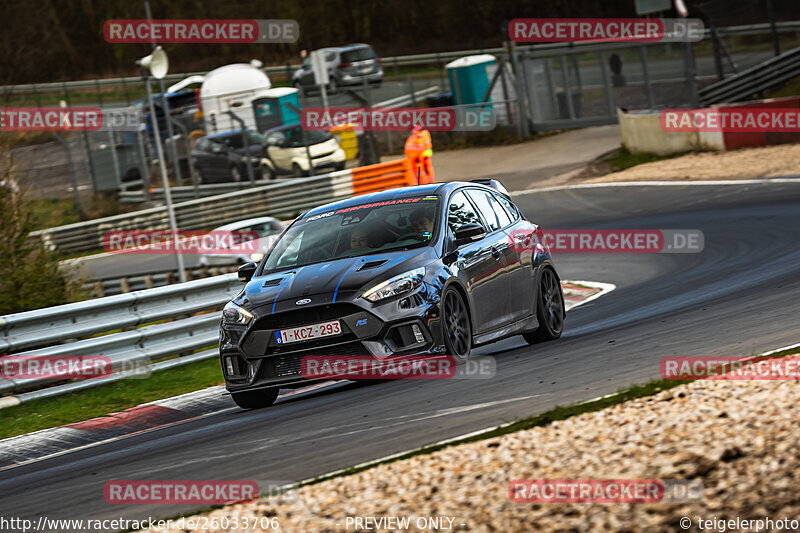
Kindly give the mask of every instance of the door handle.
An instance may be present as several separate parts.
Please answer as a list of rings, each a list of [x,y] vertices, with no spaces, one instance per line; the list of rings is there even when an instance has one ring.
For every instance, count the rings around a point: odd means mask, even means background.
[[[494,248],[492,248],[491,252],[492,256],[496,259],[500,259],[501,255],[500,251],[498,249]]]

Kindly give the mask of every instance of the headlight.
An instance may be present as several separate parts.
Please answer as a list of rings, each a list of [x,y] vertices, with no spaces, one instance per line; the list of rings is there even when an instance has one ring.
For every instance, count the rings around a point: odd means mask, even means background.
[[[260,261],[264,256],[264,252],[257,252],[250,254],[250,257],[251,261],[256,262]]]
[[[396,276],[377,285],[371,288],[362,294],[362,297],[368,301],[375,302],[413,290],[420,286],[425,274],[425,268],[421,267]]]
[[[231,301],[224,307],[222,312],[223,322],[230,324],[248,324],[253,317],[252,313]]]

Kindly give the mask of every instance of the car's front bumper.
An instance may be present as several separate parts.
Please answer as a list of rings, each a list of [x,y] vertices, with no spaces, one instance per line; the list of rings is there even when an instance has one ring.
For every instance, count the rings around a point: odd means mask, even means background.
[[[359,298],[332,301],[331,295],[314,297],[315,305],[299,310],[294,299],[275,303],[275,313],[270,305],[251,311],[256,315],[248,326],[222,325],[220,335],[220,356],[227,389],[232,392],[275,387],[291,387],[311,381],[301,374],[302,358],[306,356],[401,356],[413,354],[443,353],[444,349],[440,332],[438,298],[431,298],[423,291],[416,291],[407,296],[395,298],[386,303],[373,305]],[[278,345],[275,336],[276,331],[302,325],[308,325],[336,319],[340,320],[342,334],[310,341]],[[229,373],[227,357],[235,372]],[[414,328],[425,339],[420,342]]]

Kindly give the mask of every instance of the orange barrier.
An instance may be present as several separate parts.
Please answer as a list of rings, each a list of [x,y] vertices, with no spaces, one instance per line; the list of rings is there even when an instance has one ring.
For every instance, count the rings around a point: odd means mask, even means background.
[[[416,185],[416,179],[411,170],[410,162],[406,158],[351,169],[354,195],[357,195],[384,190],[390,188]]]

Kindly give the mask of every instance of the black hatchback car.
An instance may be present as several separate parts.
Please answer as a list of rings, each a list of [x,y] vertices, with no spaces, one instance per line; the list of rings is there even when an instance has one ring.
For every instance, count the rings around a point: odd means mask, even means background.
[[[220,335],[220,356],[227,389],[240,407],[257,408],[273,404],[280,388],[291,388],[307,382],[300,371],[302,357],[316,355],[363,355],[383,358],[416,354],[445,354],[463,360],[474,347],[521,334],[529,342],[557,339],[561,335],[565,313],[561,284],[539,226],[527,220],[495,181],[490,183],[456,182],[393,189],[352,198],[313,209],[294,220],[259,263],[244,264],[239,270],[239,279],[247,283],[241,293],[223,308]]]
[[[247,131],[247,136],[249,155],[245,149],[245,142],[241,130],[233,130],[226,132],[218,133],[199,138],[196,142],[191,152],[192,162],[198,173],[201,182],[206,183],[210,182],[229,181],[240,182],[249,178],[247,164],[251,164],[255,179],[261,179],[261,155],[263,151],[264,138],[260,133],[253,131]]]

